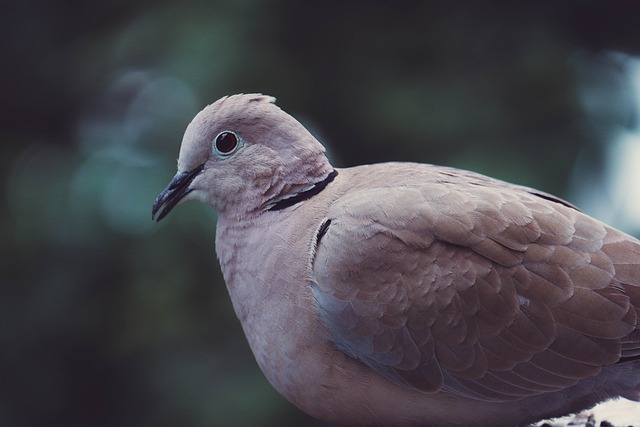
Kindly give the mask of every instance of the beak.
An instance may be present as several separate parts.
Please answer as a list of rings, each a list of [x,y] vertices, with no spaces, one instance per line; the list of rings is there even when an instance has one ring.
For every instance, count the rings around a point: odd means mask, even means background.
[[[184,197],[192,191],[190,185],[194,178],[203,170],[204,164],[190,171],[182,172],[175,175],[164,190],[159,195],[153,204],[152,213],[152,219],[156,221],[162,220]]]

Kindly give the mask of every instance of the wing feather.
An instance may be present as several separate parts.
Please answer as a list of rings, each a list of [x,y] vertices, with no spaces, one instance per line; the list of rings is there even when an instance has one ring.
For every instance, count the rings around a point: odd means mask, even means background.
[[[335,202],[327,214],[330,224],[316,250],[312,266],[314,292],[319,314],[336,346],[350,356],[360,360],[393,382],[428,392],[446,391],[478,399],[505,401],[571,386],[581,379],[598,374],[603,366],[617,362],[621,356],[640,354],[639,310],[640,304],[640,242],[609,228],[566,205],[532,195],[518,187],[436,182],[421,186],[404,186],[353,191]]]

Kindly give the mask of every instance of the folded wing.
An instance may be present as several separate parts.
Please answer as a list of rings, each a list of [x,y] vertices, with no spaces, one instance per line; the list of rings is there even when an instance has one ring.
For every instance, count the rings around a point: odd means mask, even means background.
[[[640,353],[640,242],[594,220],[572,208],[517,188],[443,182],[422,185],[354,191],[335,202],[327,216],[331,221],[317,245],[313,266],[313,289],[319,313],[337,347],[394,382],[430,393],[444,390],[481,400],[505,401],[565,388],[600,372],[601,368]]]

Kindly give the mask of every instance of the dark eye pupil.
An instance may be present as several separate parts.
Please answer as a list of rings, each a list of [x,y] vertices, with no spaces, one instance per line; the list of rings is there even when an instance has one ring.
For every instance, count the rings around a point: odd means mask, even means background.
[[[230,132],[222,132],[216,139],[216,147],[220,153],[226,154],[232,151],[236,146],[238,142],[236,135]]]

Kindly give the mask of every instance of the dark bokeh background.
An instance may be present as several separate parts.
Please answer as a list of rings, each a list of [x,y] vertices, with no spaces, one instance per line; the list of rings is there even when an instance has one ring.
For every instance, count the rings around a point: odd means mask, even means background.
[[[182,132],[196,111],[224,94],[258,91],[276,96],[281,107],[298,117],[329,147],[336,166],[392,160],[412,160],[467,168],[571,198],[571,188],[589,192],[574,181],[576,161],[580,160],[582,175],[597,183],[606,170],[602,160],[613,134],[636,128],[636,105],[629,88],[628,64],[640,51],[640,3],[588,0],[519,2],[339,1],[308,2],[296,0],[182,1],[119,0],[87,1],[10,0],[3,3],[0,21],[2,64],[0,68],[1,171],[0,252],[2,269],[0,299],[0,426],[244,426],[321,425],[297,411],[274,392],[259,372],[233,313],[214,255],[215,214],[203,206],[187,203],[158,225],[150,221],[150,208],[155,197],[173,175]]]

